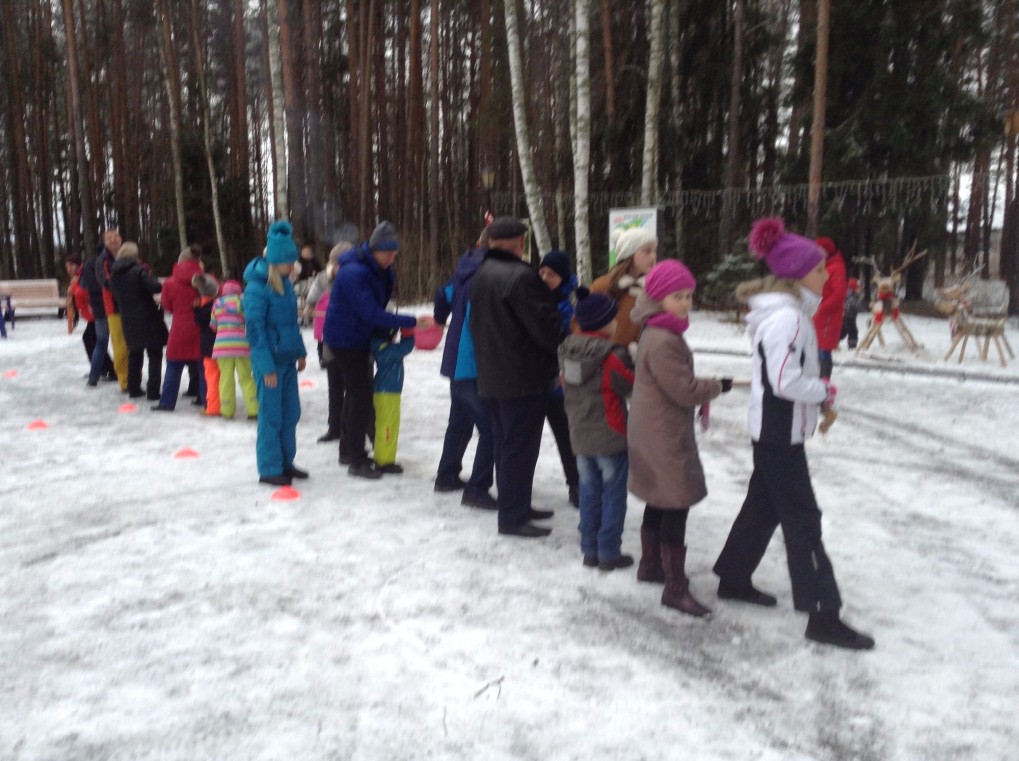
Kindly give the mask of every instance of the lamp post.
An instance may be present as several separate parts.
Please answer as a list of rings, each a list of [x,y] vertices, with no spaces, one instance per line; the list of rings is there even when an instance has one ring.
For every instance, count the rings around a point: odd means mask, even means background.
[[[495,171],[491,166],[487,165],[481,169],[481,179],[482,185],[486,193],[487,208],[486,212],[486,221],[489,221],[487,217],[494,217],[494,211],[492,205],[492,196],[491,192],[494,184]]]

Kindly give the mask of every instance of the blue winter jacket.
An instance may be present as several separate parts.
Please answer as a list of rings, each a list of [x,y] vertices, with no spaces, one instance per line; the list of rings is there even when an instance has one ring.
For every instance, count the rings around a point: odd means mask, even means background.
[[[485,249],[477,248],[469,251],[461,257],[450,280],[436,291],[434,302],[434,319],[442,325],[449,319],[440,371],[442,375],[453,380],[477,379],[477,367],[473,340],[470,329],[470,300],[471,296],[470,281],[484,260]]]
[[[371,350],[377,367],[374,382],[374,393],[402,393],[404,381],[404,370],[403,359],[414,349],[415,341],[413,335],[401,336],[400,342],[394,342],[393,338],[373,338],[371,345]]]
[[[263,258],[259,257],[250,262],[243,275],[246,286],[243,297],[246,335],[249,343],[253,371],[257,377],[277,372],[277,367],[296,363],[297,359],[307,355],[298,320],[296,295],[288,278],[282,278],[284,294],[277,294],[267,283],[269,263]]]
[[[385,308],[391,298],[395,285],[395,273],[392,268],[384,270],[380,268],[366,243],[341,255],[338,271],[332,289],[323,329],[323,341],[332,348],[370,350],[373,334],[379,329],[388,330],[415,327],[416,317],[387,312]]]

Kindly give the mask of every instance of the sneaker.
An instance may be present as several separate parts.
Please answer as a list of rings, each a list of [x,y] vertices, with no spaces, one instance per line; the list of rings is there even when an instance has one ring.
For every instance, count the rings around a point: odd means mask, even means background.
[[[437,478],[434,484],[434,491],[442,493],[458,491],[462,491],[466,488],[467,484],[465,481],[458,477],[453,481],[444,480],[440,482]]]
[[[498,510],[498,505],[497,500],[491,496],[488,492],[472,493],[465,491],[460,502],[462,506],[476,508],[487,510]]]
[[[538,527],[528,522],[518,526],[510,527],[499,527],[498,532],[501,535],[515,536],[525,538],[540,538],[548,536],[552,530],[548,528]]]
[[[599,560],[597,564],[599,569],[606,572],[629,567],[633,565],[634,561],[633,557],[625,554],[621,554],[613,560]]]
[[[340,434],[331,430],[326,430],[328,431],[317,439],[317,443],[326,443],[340,440]]]
[[[853,650],[871,650],[875,645],[874,639],[853,629],[840,620],[837,611],[821,611],[810,614],[805,632],[805,637],[816,642]]]
[[[259,478],[259,482],[277,486],[289,486],[291,483],[291,478],[285,474],[281,474],[276,476],[263,476]]]
[[[548,510],[540,510],[532,507],[529,511],[528,516],[529,521],[542,520],[551,519],[554,515],[554,511]]]
[[[373,480],[380,479],[383,475],[382,471],[378,468],[373,460],[363,460],[351,464],[348,468],[348,474],[357,477],[369,479]]]
[[[309,476],[308,472],[301,469],[293,465],[284,469],[285,475],[295,479],[305,479]]]
[[[772,607],[777,605],[777,599],[773,596],[755,588],[750,584],[743,586],[738,586],[727,583],[725,580],[720,580],[718,590],[718,597],[722,599],[739,601],[766,607]]]
[[[395,463],[391,463],[384,465],[376,465],[383,474],[401,475],[404,471],[402,465]]]
[[[568,487],[568,500],[571,505],[575,508],[579,508],[579,487],[576,485],[572,485]]]

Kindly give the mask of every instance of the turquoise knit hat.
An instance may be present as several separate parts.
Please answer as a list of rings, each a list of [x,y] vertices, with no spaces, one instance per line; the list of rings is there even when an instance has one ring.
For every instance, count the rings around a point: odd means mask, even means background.
[[[295,262],[297,258],[297,247],[292,237],[292,228],[289,222],[281,219],[270,224],[267,237],[266,256],[267,263],[275,265],[286,264]]]

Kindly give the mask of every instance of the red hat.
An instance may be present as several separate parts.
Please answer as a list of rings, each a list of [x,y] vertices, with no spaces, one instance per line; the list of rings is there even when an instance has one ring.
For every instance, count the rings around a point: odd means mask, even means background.
[[[827,256],[829,257],[833,255],[837,252],[837,246],[831,238],[827,237],[820,237],[816,239],[816,243],[825,251]]]

